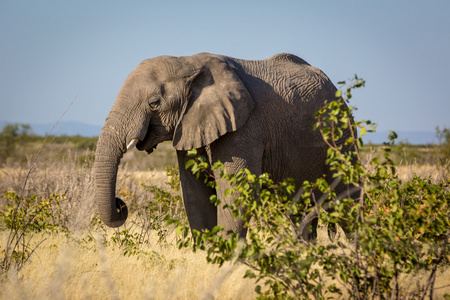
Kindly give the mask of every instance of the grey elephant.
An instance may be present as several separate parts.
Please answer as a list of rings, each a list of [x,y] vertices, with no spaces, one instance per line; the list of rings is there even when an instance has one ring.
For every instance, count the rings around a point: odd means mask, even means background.
[[[336,88],[325,74],[298,57],[290,54],[279,54],[264,60],[245,60],[206,53],[201,53],[191,56],[179,57],[163,56],[145,60],[134,69],[125,81],[107,118],[98,141],[94,165],[96,192],[100,217],[106,225],[116,227],[124,224],[128,213],[125,203],[115,196],[118,166],[124,153],[134,146],[149,153],[161,142],[171,140],[177,152],[183,201],[191,229],[211,229],[217,225],[224,226],[226,230],[233,230],[243,237],[247,236],[243,221],[234,219],[230,211],[210,203],[210,196],[216,194],[222,204],[233,202],[232,196],[223,196],[228,183],[220,178],[218,171],[211,171],[219,185],[217,190],[208,186],[184,167],[189,158],[186,152],[194,148],[212,164],[220,160],[228,173],[235,173],[245,167],[255,174],[269,173],[275,182],[292,177],[298,187],[306,180],[314,180],[324,175],[333,180],[325,163],[327,146],[318,130],[314,131],[315,112],[323,106],[325,100],[335,99]],[[336,188],[344,191],[346,187],[341,184]]]

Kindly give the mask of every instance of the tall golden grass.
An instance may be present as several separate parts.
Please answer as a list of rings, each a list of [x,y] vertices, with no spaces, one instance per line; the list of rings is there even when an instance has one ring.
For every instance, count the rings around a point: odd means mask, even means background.
[[[229,263],[220,269],[215,265],[207,264],[203,253],[193,253],[185,249],[180,251],[174,244],[162,246],[155,245],[145,250],[156,253],[152,255],[127,256],[117,249],[98,244],[95,250],[88,250],[60,233],[59,235],[46,236],[47,240],[40,246],[36,254],[26,266],[17,273],[14,269],[10,270],[2,280],[0,294],[2,299],[250,299],[255,298],[254,283],[250,280],[241,278],[246,268],[242,265]],[[2,241],[7,237],[2,232]]]
[[[227,263],[221,268],[206,262],[206,254],[201,252],[194,253],[185,249],[178,250],[173,232],[168,239],[169,243],[156,243],[158,238],[155,233],[154,242],[147,245],[142,250],[148,254],[126,255],[117,247],[106,247],[101,243],[102,237],[100,232],[91,232],[90,223],[95,213],[95,205],[92,170],[92,153],[82,153],[84,161],[80,163],[79,154],[72,154],[68,160],[53,161],[49,159],[38,161],[36,165],[27,165],[7,164],[0,168],[0,191],[14,191],[23,196],[30,195],[38,195],[44,198],[52,194],[66,195],[66,200],[61,202],[61,208],[66,217],[70,235],[62,233],[40,234],[33,236],[33,243],[43,242],[22,269],[18,271],[13,268],[0,278],[0,299],[7,299],[254,299],[257,295],[254,290],[256,283],[249,279],[242,279],[247,267],[238,263]],[[163,169],[151,167],[157,165],[150,162],[143,167],[141,154],[133,151],[126,154],[120,169],[117,185],[117,194],[124,189],[138,198],[153,202],[150,196],[140,185],[142,183],[167,188],[167,178]],[[448,173],[437,164],[403,164],[398,167],[399,177],[406,181],[416,174],[422,176],[431,176],[435,181],[448,180]],[[164,145],[160,151],[148,159],[164,160],[166,164],[175,165],[175,154]],[[401,280],[404,286],[420,285],[425,274],[411,274]],[[438,273],[436,287],[450,285],[450,267]],[[4,227],[0,227],[1,249],[4,249],[9,233]],[[320,229],[318,242],[329,243],[325,229]],[[79,242],[89,234],[95,235],[97,241],[90,244]],[[436,300],[444,296],[445,288],[435,291]],[[6,204],[3,200],[0,204],[1,210]]]
[[[99,242],[87,245],[79,240],[89,235],[90,222],[94,215],[95,205],[91,164],[89,160],[80,166],[77,157],[64,161],[39,163],[35,166],[13,167],[7,166],[0,169],[0,191],[15,191],[22,196],[31,195],[38,195],[45,198],[53,194],[65,195],[66,199],[61,202],[62,211],[67,217],[67,226],[71,232],[70,236],[63,233],[37,234],[33,236],[31,246],[41,243],[30,259],[19,272],[13,268],[0,279],[0,299],[193,299],[252,299],[257,295],[254,291],[255,283],[247,279],[242,279],[245,269],[244,265],[228,263],[222,268],[206,263],[206,255],[200,252],[194,253],[185,249],[178,250],[173,232],[167,239],[169,243],[160,244],[155,242],[142,248],[148,255],[143,254],[127,256],[118,247],[106,247],[100,242],[102,238],[99,232],[92,232]],[[167,177],[164,170],[138,170],[132,159],[136,154],[131,152],[127,154],[118,176],[117,193],[124,190],[138,198],[149,196],[139,184],[144,183],[166,188]],[[5,249],[9,233],[2,225],[0,233],[0,249]],[[0,206],[2,210],[6,203],[2,201]],[[27,178],[27,184],[23,190],[23,184]],[[159,240],[155,233],[154,241]],[[114,229],[107,229],[111,233]]]

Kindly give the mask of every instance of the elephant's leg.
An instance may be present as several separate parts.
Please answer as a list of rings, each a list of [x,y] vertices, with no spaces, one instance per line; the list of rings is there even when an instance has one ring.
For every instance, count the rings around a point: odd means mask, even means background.
[[[191,228],[200,231],[203,229],[208,229],[210,230],[217,225],[217,207],[210,202],[210,197],[216,193],[215,189],[207,186],[204,181],[204,177],[197,178],[196,175],[192,174],[191,170],[186,170],[185,165],[188,160],[193,158],[187,155],[186,151],[177,151],[178,162],[179,164],[179,169],[183,200],[189,222]],[[205,156],[199,148],[198,154]]]
[[[356,201],[355,202],[356,204],[360,200],[361,194],[361,188],[353,184],[347,185],[346,185],[341,182],[335,189],[337,197],[342,199],[343,198],[351,198]],[[350,228],[351,228],[351,224],[347,222],[344,220],[340,220],[339,225],[348,239],[352,239],[352,235],[353,233]],[[335,228],[328,228],[328,233],[330,237],[331,240],[335,240],[334,239],[337,229]],[[334,233],[333,230],[334,229]]]
[[[262,166],[263,147],[258,147],[258,145],[246,142],[242,144],[234,143],[229,144],[225,142],[220,143],[220,139],[218,143],[213,143],[207,150],[211,162],[221,161],[224,165],[224,168],[227,172],[227,174],[235,174],[242,169],[248,169],[257,176],[261,174]],[[221,202],[217,209],[217,221],[219,226],[223,226],[226,232],[230,230],[238,233],[241,238],[245,238],[247,233],[247,228],[244,227],[245,222],[241,219],[235,219],[232,214],[232,209],[222,207],[226,204],[232,206],[234,200],[237,196],[236,194],[225,196],[225,191],[232,187],[228,181],[220,178],[220,170],[214,170],[214,176],[218,184],[217,195],[218,198]]]
[[[319,218],[314,218],[310,223],[306,225],[305,231],[302,234],[302,238],[306,241],[310,241],[308,242],[314,241],[317,237],[317,230]]]
[[[225,196],[225,190],[233,187],[226,180],[218,179],[218,186],[217,195],[221,202],[217,208],[217,221],[219,226],[223,226],[226,232],[231,231],[239,233],[239,238],[245,238],[247,233],[247,228],[244,227],[244,220],[239,218],[235,219],[230,208],[224,208],[224,205],[233,205],[234,198],[238,196],[236,194],[232,195]],[[219,175],[220,176],[218,171],[215,171],[215,176],[217,179]],[[227,169],[227,173],[231,172],[225,167]]]
[[[353,185],[349,186],[345,185],[340,181],[335,188],[336,196],[342,198],[350,197],[355,199],[359,198],[360,190]],[[308,241],[314,241],[317,237],[318,218],[314,218],[307,226],[305,231],[303,233],[303,238]],[[336,224],[329,223],[327,229],[328,235],[331,241],[334,241],[337,231]],[[348,229],[348,225],[345,221],[341,221],[338,223],[343,230],[348,239],[350,237],[350,233]],[[313,195],[315,199],[320,199],[323,194],[317,190]],[[333,209],[330,209],[328,211],[332,213]],[[314,199],[311,199],[313,203],[314,203]]]

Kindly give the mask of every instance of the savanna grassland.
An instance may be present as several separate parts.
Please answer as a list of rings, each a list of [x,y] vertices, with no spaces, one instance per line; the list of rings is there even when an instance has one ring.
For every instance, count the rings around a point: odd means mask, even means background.
[[[178,249],[174,229],[168,229],[162,237],[158,226],[164,226],[164,221],[158,218],[164,214],[167,207],[155,205],[151,210],[154,214],[144,221],[138,216],[132,216],[122,230],[136,233],[132,236],[123,236],[119,231],[95,224],[95,203],[93,185],[92,166],[97,138],[69,137],[51,138],[46,141],[43,148],[44,138],[26,137],[26,142],[2,144],[12,150],[7,157],[3,156],[0,170],[1,210],[0,252],[3,271],[0,280],[0,299],[9,299],[211,299],[215,298],[232,299],[250,299],[256,297],[252,280],[242,278],[246,266],[227,264],[221,268],[206,261],[204,252],[193,253],[190,249]],[[150,156],[135,150],[127,153],[123,159],[117,185],[119,194],[127,201],[135,204],[135,212],[139,210],[138,206],[150,202],[155,203],[155,195],[148,191],[142,184],[169,190],[165,168],[176,166],[176,154],[170,144],[164,143]],[[14,196],[20,197],[30,201],[23,206],[27,213],[20,216],[20,221],[33,227],[28,229],[16,227],[11,231],[7,222],[11,220],[11,207],[15,208]],[[180,199],[172,199],[176,202],[171,204],[176,210],[183,211]],[[17,238],[14,234],[23,234],[22,238],[9,244],[12,239]],[[49,209],[40,210],[46,204]]]
[[[215,258],[198,243],[196,253],[186,244],[180,224],[186,221],[176,178],[176,155],[170,143],[163,143],[150,156],[136,150],[126,153],[120,166],[116,192],[127,202],[131,213],[125,225],[118,229],[107,228],[96,218],[92,168],[96,138],[72,137],[42,138],[33,136],[19,126],[10,133],[3,131],[0,154],[0,260],[1,264],[0,299],[254,299],[273,287],[267,280],[275,280],[277,275],[261,276],[262,265],[242,262],[240,257],[230,255],[220,268],[217,263],[207,263],[207,258],[213,262]],[[398,275],[389,286],[397,291],[392,298],[419,299],[423,296],[441,300],[450,289],[450,274],[448,245],[448,231],[433,238],[439,246],[435,256],[417,257],[408,252],[407,264],[423,263]],[[390,157],[395,165],[397,178],[403,182],[411,181],[417,175],[430,181],[425,187],[448,200],[448,184],[443,187],[447,194],[434,186],[449,181],[449,159],[447,145],[416,146],[404,144],[391,146]],[[329,288],[329,297],[345,299],[350,297],[364,299],[368,294],[355,295],[352,288],[342,288],[354,284],[343,276],[329,279],[305,275],[309,278],[280,279],[281,286],[288,286],[294,282],[335,282],[337,286]],[[370,163],[376,156],[382,161],[385,145],[365,145],[360,152],[363,163],[368,169],[378,170],[376,165]],[[326,227],[320,224],[316,245],[351,244],[340,229],[333,241],[329,238]],[[328,267],[323,261],[303,266],[325,271]],[[318,293],[315,288],[305,285],[312,299]],[[182,222],[167,226],[167,215]],[[424,213],[424,203],[418,203],[417,214]],[[384,272],[374,280],[372,286],[382,282]],[[394,209],[386,204],[380,211],[387,212]],[[433,293],[425,292],[432,279]],[[389,292],[380,290],[376,299]],[[296,293],[289,291],[290,297],[297,298]],[[417,239],[427,233],[415,233]],[[341,287],[341,295],[332,291]],[[428,266],[422,262],[430,259]],[[309,256],[310,251],[300,257]],[[364,261],[356,262],[365,266]],[[442,208],[448,210],[448,205]]]

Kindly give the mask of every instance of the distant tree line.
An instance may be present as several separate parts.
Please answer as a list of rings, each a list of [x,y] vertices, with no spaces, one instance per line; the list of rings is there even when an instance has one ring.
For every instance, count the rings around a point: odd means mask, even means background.
[[[37,148],[45,142],[48,144],[59,145],[67,144],[66,151],[83,151],[87,150],[94,151],[97,143],[98,137],[85,137],[78,135],[74,136],[60,135],[50,135],[47,137],[40,136],[35,133],[29,124],[12,123],[4,126],[0,133],[0,167],[2,167],[8,158],[23,162],[27,161],[27,156],[32,155]],[[442,129],[436,126],[436,135],[438,142],[433,153],[426,154],[434,156],[434,160],[441,165],[448,165],[450,161],[450,129],[445,127]],[[417,150],[423,146],[400,143],[391,147],[394,155],[394,162],[398,157],[409,162],[414,162],[423,163],[431,159]]]
[[[440,151],[441,157],[441,164],[449,163],[450,157],[450,129],[445,127],[441,130],[438,125],[436,128],[436,135],[439,142]]]
[[[44,142],[48,144],[67,144],[69,149],[78,150],[95,150],[98,138],[99,137],[68,136],[64,135],[50,135],[46,137],[36,135],[29,124],[11,123],[13,124],[6,124],[0,132],[0,167],[10,158],[22,162],[27,159],[27,155],[31,155],[38,148],[37,145],[42,145]]]

